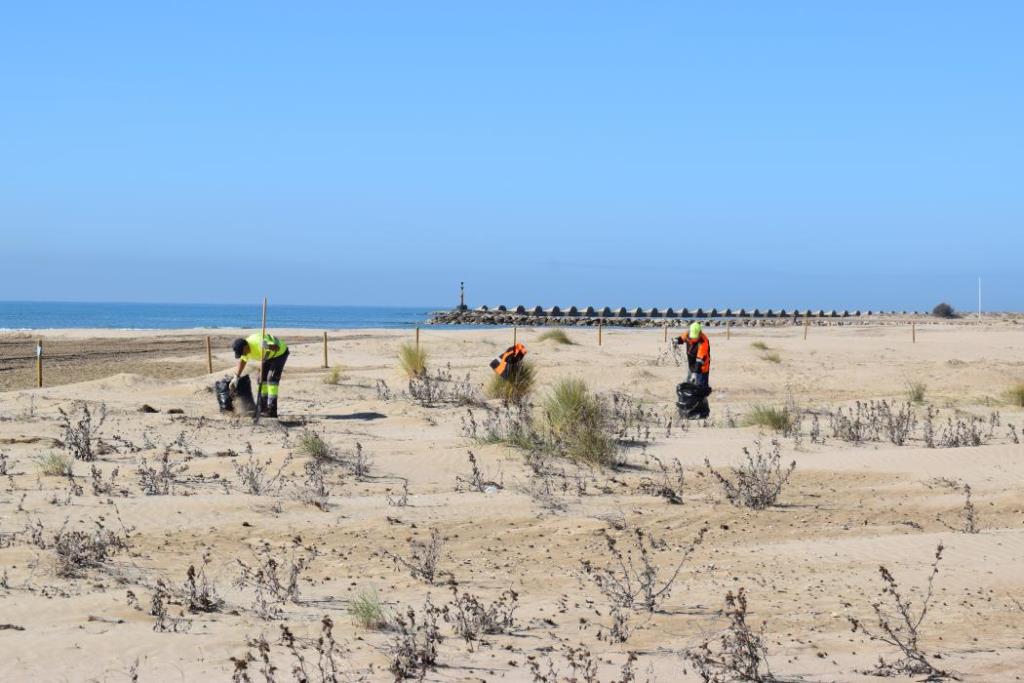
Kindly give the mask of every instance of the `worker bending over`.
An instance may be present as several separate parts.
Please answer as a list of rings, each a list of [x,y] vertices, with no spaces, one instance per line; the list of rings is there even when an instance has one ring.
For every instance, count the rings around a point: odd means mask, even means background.
[[[675,345],[685,344],[689,369],[693,384],[705,388],[709,387],[709,374],[711,361],[710,344],[708,337],[704,334],[702,325],[698,322],[694,322],[690,325],[688,334],[680,336],[672,341]]]
[[[241,375],[248,362],[261,361],[260,380],[260,394],[257,407],[260,415],[274,418],[278,417],[278,400],[280,379],[289,354],[288,346],[281,340],[269,334],[254,333],[245,338],[236,338],[232,345],[235,356],[239,361],[232,383],[233,387]]]

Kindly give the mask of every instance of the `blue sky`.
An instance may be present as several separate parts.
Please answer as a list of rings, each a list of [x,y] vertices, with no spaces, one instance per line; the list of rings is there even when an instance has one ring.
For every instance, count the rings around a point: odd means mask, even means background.
[[[849,308],[929,308],[941,299],[970,310],[981,275],[987,309],[1024,309],[1024,51],[1020,47],[1024,2],[472,3],[37,3],[8,4],[0,18],[0,220],[6,276],[0,299],[247,302],[268,294],[279,303],[440,305],[454,301],[459,280],[466,280],[470,303]]]

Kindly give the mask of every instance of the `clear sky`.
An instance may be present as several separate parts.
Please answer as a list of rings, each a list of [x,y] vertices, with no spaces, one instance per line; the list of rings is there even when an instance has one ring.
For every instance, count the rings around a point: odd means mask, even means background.
[[[4,278],[0,299],[203,302],[248,302],[268,294],[277,303],[454,304],[459,280],[466,280],[469,304],[874,308],[929,308],[942,299],[971,310],[980,274],[988,310],[1024,310],[1024,2],[522,2],[516,3],[8,2],[0,15],[0,217]]]

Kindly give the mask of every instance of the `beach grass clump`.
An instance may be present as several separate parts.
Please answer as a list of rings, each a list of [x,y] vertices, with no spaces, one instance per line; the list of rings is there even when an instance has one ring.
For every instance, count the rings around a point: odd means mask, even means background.
[[[340,365],[334,365],[329,370],[327,374],[323,378],[323,383],[330,385],[338,385],[344,377],[344,368]]]
[[[927,387],[925,383],[917,381],[908,382],[907,389],[907,395],[910,402],[914,404],[924,404]]]
[[[297,449],[299,453],[318,461],[330,459],[332,456],[332,450],[330,446],[319,434],[314,431],[308,429],[303,431],[299,438]]]
[[[524,401],[532,393],[536,380],[535,366],[527,361],[522,361],[511,367],[507,378],[494,374],[485,387],[485,394],[488,398],[499,399],[507,403],[516,403]]]
[[[756,405],[746,417],[745,424],[749,426],[760,426],[786,433],[793,429],[795,417],[790,408],[764,405]]]
[[[377,592],[372,588],[365,588],[358,591],[347,607],[347,612],[356,625],[366,630],[385,630],[391,625],[391,612],[381,600]]]
[[[403,343],[399,348],[399,359],[400,367],[410,379],[426,374],[428,355],[425,349],[418,345],[410,343]]]
[[[575,344],[562,329],[555,328],[545,331],[538,337],[538,341],[551,341],[557,344],[566,345],[573,345]]]
[[[772,351],[764,354],[760,357],[764,360],[776,364],[780,364],[782,360],[781,356],[776,352]]]
[[[73,472],[73,459],[71,455],[57,452],[50,452],[40,456],[35,459],[40,472],[46,476],[53,476],[70,477]]]
[[[765,342],[761,341],[756,341],[751,343],[751,347],[757,350],[762,351],[767,351],[769,348]]]
[[[547,440],[555,453],[576,461],[601,466],[615,466],[618,456],[618,443],[612,432],[604,405],[583,380],[571,378],[561,380],[555,384],[543,404],[543,410]]]
[[[1006,392],[1006,401],[1012,405],[1019,407],[1024,407],[1024,382],[1020,382],[1009,388]]]

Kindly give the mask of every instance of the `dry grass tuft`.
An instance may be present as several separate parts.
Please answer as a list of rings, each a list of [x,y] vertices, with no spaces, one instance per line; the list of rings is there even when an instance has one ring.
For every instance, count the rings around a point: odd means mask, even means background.
[[[333,365],[323,379],[323,383],[330,385],[338,385],[344,377],[344,368],[340,365]]]
[[[538,341],[551,341],[563,345],[574,345],[574,343],[563,330],[555,328],[545,331],[538,337]]]
[[[767,427],[780,432],[787,433],[792,430],[796,419],[792,411],[787,407],[779,407],[763,405],[757,405],[752,408],[750,414],[746,416],[745,422],[746,426],[758,426]]]
[[[44,475],[51,476],[70,477],[73,472],[73,460],[72,456],[60,453],[50,452],[35,459],[40,472]]]
[[[426,374],[428,355],[424,348],[411,343],[403,343],[399,348],[399,354],[398,354],[400,366],[410,379]]]
[[[1019,407],[1024,407],[1024,382],[1016,384],[1006,391],[1006,400],[1012,405]]]
[[[588,386],[582,379],[562,379],[553,386],[543,405],[543,409],[549,441],[555,452],[576,461],[604,467],[617,465],[618,443],[611,431],[605,410],[597,396],[591,392]]]
[[[767,344],[762,341],[756,341],[751,343],[751,347],[757,350],[762,351],[766,351],[770,349]]]
[[[926,395],[927,385],[922,382],[909,382],[907,388],[907,395],[910,402],[916,404],[923,404]]]
[[[347,607],[347,612],[355,624],[366,630],[385,630],[389,628],[394,618],[390,610],[381,600],[375,589],[371,588],[365,588],[358,591]]]

